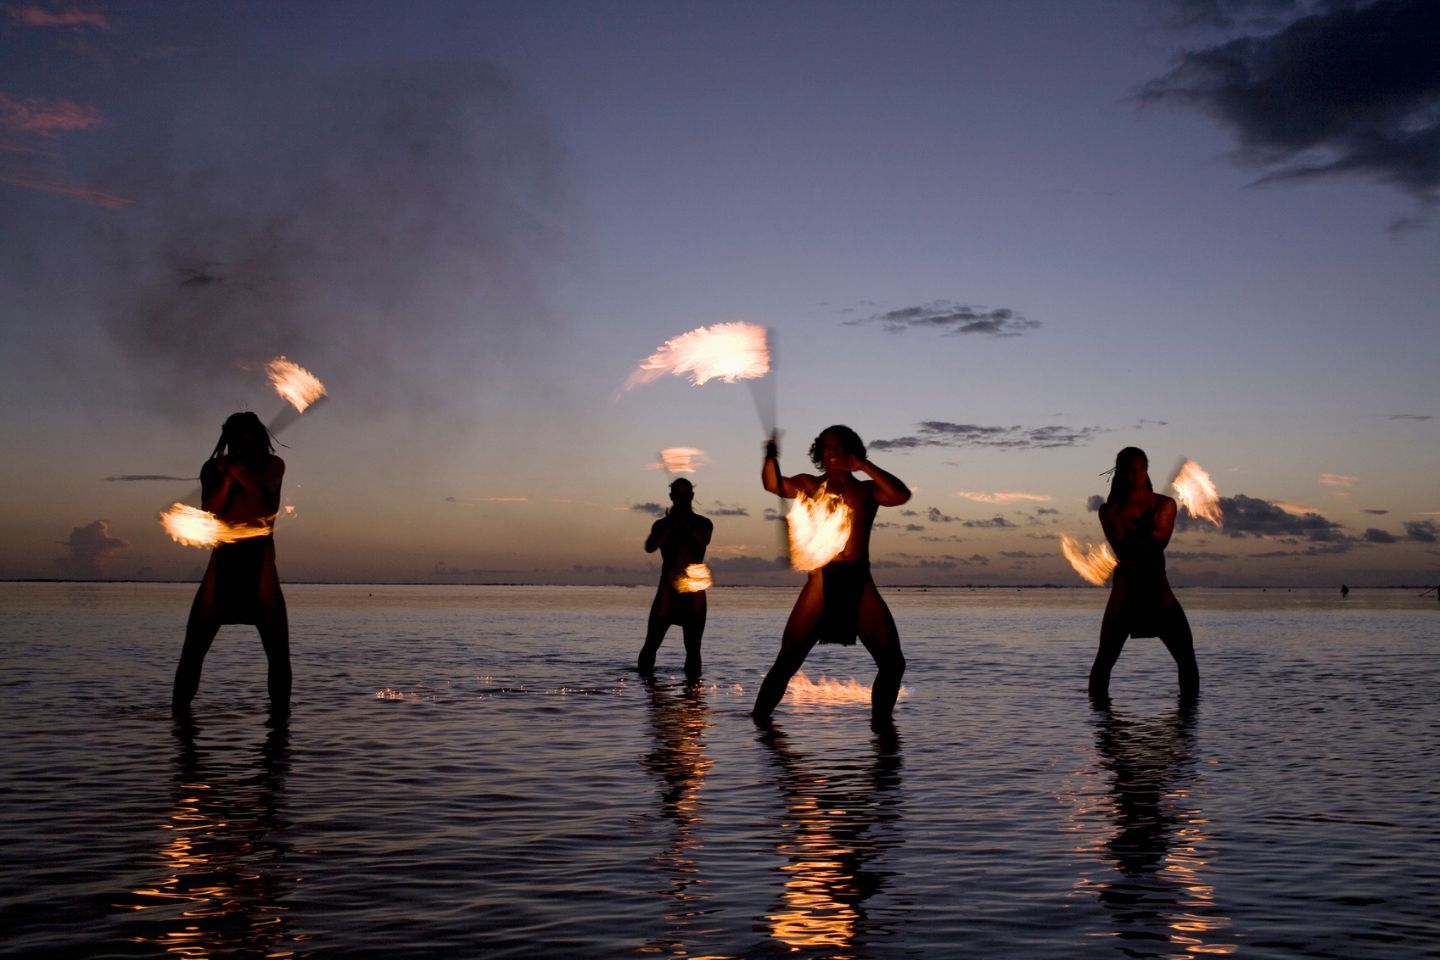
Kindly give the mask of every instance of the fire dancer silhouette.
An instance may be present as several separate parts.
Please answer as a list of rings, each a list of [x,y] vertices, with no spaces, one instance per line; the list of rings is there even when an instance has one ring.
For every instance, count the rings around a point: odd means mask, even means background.
[[[767,721],[785,694],[789,682],[817,642],[853,645],[857,635],[879,667],[871,689],[872,725],[883,727],[889,724],[906,665],[894,619],[874,583],[869,568],[869,538],[878,506],[899,506],[910,500],[910,491],[902,481],[868,461],[862,439],[849,427],[837,425],[826,428],[814,441],[808,453],[821,475],[799,474],[785,478],[779,469],[777,436],[773,434],[767,444],[761,479],[766,490],[782,497],[815,496],[821,487],[842,499],[852,517],[849,537],[837,555],[822,567],[811,571],[785,626],[779,652],[758,693],[751,715],[758,723]],[[867,473],[869,480],[856,479],[855,472]]]
[[[662,568],[659,582],[649,615],[646,638],[637,662],[637,670],[643,674],[653,673],[656,655],[670,625],[681,625],[686,654],[685,673],[693,678],[701,673],[701,643],[707,615],[707,591],[692,589],[684,583],[688,566],[702,563],[713,532],[713,522],[693,510],[694,488],[689,480],[680,477],[670,484],[671,508],[653,524],[644,546],[647,553],[661,552]]]
[[[268,661],[268,689],[272,714],[287,714],[292,693],[287,612],[276,569],[273,533],[216,546],[190,611],[182,654],[174,680],[172,707],[178,712],[186,712],[199,687],[202,664],[221,624],[251,624],[257,626]],[[201,469],[202,507],[224,522],[234,524],[260,524],[272,528],[279,509],[285,462],[274,454],[268,429],[253,412],[238,412],[227,418],[212,456]]]
[[[1099,512],[1102,528],[1119,561],[1113,575],[1111,592],[1102,621],[1099,647],[1089,675],[1089,694],[1098,700],[1106,699],[1111,672],[1128,637],[1159,637],[1177,664],[1181,696],[1191,698],[1198,694],[1199,680],[1190,626],[1166,578],[1164,552],[1173,531],[1177,507],[1174,499],[1155,493],[1148,472],[1148,458],[1140,448],[1126,447],[1117,454],[1109,495]]]

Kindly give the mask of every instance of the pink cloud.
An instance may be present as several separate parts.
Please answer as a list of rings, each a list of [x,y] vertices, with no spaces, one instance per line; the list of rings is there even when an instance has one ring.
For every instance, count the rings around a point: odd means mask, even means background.
[[[59,132],[85,129],[101,122],[102,117],[99,111],[92,107],[82,106],[67,100],[46,101],[38,98],[28,98],[21,100],[0,91],[0,128],[22,133],[51,136]]]
[[[60,182],[18,177],[0,176],[0,183],[28,189],[74,197],[107,209],[115,209],[127,206],[134,202],[133,198],[122,197]]]
[[[35,5],[25,6],[7,5],[6,10],[10,23],[21,27],[44,28],[90,27],[106,31],[111,30],[111,25],[107,17],[101,12],[74,8],[49,10]]]

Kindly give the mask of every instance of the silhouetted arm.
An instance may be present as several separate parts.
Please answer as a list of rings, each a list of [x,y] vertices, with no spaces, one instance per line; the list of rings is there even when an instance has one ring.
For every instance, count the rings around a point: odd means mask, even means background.
[[[1163,546],[1167,545],[1172,536],[1177,512],[1177,506],[1175,500],[1169,497],[1161,496],[1159,505],[1156,511],[1154,528],[1151,535]]]
[[[656,520],[652,526],[650,533],[645,542],[644,546],[646,553],[653,553],[660,547],[667,537],[670,527],[668,515]]]
[[[907,486],[895,476],[876,466],[867,459],[854,458],[854,470],[866,473],[874,483],[873,489],[876,502],[882,506],[897,506],[908,502],[911,497],[911,493]]]
[[[773,432],[766,445],[765,459],[762,468],[762,483],[766,491],[785,498],[795,498],[798,489],[794,481],[782,475],[778,461],[778,434]]]

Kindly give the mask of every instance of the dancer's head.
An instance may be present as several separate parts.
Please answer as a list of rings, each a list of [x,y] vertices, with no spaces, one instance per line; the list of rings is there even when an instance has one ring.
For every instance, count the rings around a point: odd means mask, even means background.
[[[1148,459],[1144,451],[1136,447],[1125,447],[1117,454],[1115,464],[1112,470],[1111,486],[1107,502],[1116,503],[1123,501],[1136,489],[1143,486],[1146,491],[1153,492],[1153,485],[1148,474]]]
[[[830,441],[830,449],[832,453],[843,453],[862,460],[866,455],[865,445],[857,433],[846,425],[832,425],[821,432],[815,439],[809,451],[810,458],[816,467],[822,471],[831,469],[826,457],[827,437]]]
[[[226,454],[242,461],[253,462],[262,460],[274,450],[268,429],[254,412],[244,411],[232,414],[224,423],[220,437],[211,458]]]
[[[688,506],[693,502],[694,494],[694,488],[692,482],[684,478],[677,478],[670,483],[670,499],[675,506]]]

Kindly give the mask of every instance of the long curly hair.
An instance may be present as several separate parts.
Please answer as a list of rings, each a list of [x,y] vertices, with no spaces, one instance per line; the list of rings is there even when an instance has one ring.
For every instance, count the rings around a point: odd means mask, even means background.
[[[268,429],[255,413],[248,411],[233,413],[224,423],[220,437],[211,455],[214,459],[226,454],[248,464],[257,464],[265,460],[274,450],[271,436]]]
[[[817,469],[824,470],[822,451],[823,439],[828,434],[833,434],[837,439],[842,449],[847,453],[857,458],[864,459],[866,455],[866,447],[859,435],[852,429],[844,425],[832,425],[821,431],[812,444],[809,450],[810,459]]]

